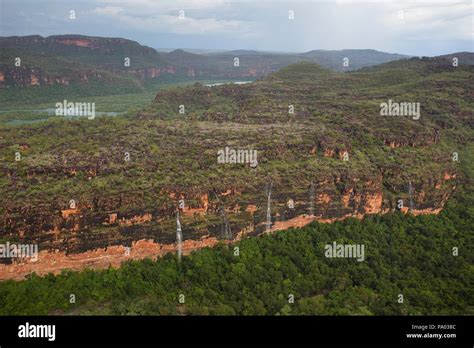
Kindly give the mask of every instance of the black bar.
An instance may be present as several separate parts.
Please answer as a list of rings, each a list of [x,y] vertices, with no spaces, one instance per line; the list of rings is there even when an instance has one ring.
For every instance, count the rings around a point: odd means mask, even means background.
[[[0,344],[1,348],[19,345],[97,344],[104,345],[112,345],[124,344],[136,346],[146,344],[227,344],[231,343],[240,344],[324,344],[332,345],[375,344],[426,346],[443,345],[472,347],[473,339],[473,316],[440,316],[370,317],[360,316],[344,317],[340,316],[284,317],[150,317],[49,316],[47,317],[0,317]],[[46,338],[18,338],[19,326],[27,323],[38,325],[55,325],[55,340],[51,342]],[[407,338],[407,334],[452,334],[456,334],[456,338]],[[443,325],[456,325],[451,328]]]

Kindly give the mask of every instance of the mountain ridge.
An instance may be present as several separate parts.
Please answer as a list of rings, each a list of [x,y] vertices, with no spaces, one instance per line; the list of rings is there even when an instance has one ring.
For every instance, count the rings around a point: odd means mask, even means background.
[[[281,54],[248,50],[241,50],[203,54],[190,53],[181,49],[166,53],[159,52],[153,48],[142,45],[135,41],[122,38],[112,38],[74,34],[43,36],[36,35],[0,37],[0,45],[2,49],[0,56],[0,89],[5,88],[37,86],[64,85],[79,83],[88,83],[91,79],[112,89],[117,85],[122,86],[129,84],[135,86],[145,86],[145,80],[166,79],[178,77],[182,79],[224,79],[255,78],[267,75],[297,61],[321,59],[314,56],[316,50],[299,54]],[[336,63],[329,55],[336,53],[317,53],[325,57],[318,63],[333,69],[342,69],[342,62]],[[399,59],[399,55],[378,52],[377,56],[384,57],[381,61]],[[360,64],[362,57],[354,60],[356,65],[346,70],[356,69],[359,65],[372,64],[378,61]],[[240,55],[238,66],[234,64],[234,55]],[[16,58],[21,58],[21,66],[15,66]],[[358,52],[354,50],[355,55],[366,54],[366,50]],[[125,65],[125,58],[130,59],[130,66]],[[342,53],[338,52],[337,61]]]

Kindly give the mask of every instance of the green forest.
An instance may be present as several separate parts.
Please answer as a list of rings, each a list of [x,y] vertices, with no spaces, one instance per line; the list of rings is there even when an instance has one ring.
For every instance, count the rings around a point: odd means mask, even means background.
[[[415,216],[396,213],[368,216],[361,220],[349,219],[331,224],[313,223],[304,228],[281,231],[274,234],[246,239],[229,246],[222,244],[215,248],[202,249],[182,258],[180,263],[175,255],[169,254],[162,258],[125,262],[120,269],[75,272],[63,271],[61,275],[41,277],[34,275],[22,282],[8,281],[0,283],[0,315],[92,314],[115,315],[473,315],[474,283],[473,254],[474,207],[472,197],[458,193],[457,198],[450,201],[447,208],[438,215]],[[365,262],[347,258],[333,259],[324,257],[324,246],[333,242],[365,245]],[[403,304],[398,300],[403,294]]]

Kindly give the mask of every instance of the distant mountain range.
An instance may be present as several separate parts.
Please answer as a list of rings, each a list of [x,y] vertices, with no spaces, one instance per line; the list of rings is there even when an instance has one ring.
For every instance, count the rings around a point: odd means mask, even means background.
[[[101,81],[113,86],[125,84],[140,87],[145,80],[175,77],[198,79],[220,79],[257,78],[278,70],[285,66],[301,61],[310,61],[335,70],[353,70],[407,57],[400,55],[368,50],[314,51],[298,54],[272,53],[242,50],[199,54],[178,50],[167,53],[161,52],[133,41],[120,38],[106,38],[77,35],[62,35],[45,37],[37,36],[28,36],[0,37],[1,50],[0,59],[0,87],[18,87],[52,85],[65,85],[95,81]],[[349,60],[347,67],[343,67],[343,60],[346,56]],[[15,65],[15,58],[21,58],[20,62]],[[234,64],[234,58],[238,58],[238,64]]]
[[[206,80],[234,80],[243,79],[252,80],[267,75],[293,63],[308,61],[336,71],[349,71],[402,59],[407,59],[411,57],[368,49],[360,50],[345,50],[335,51],[315,50],[301,54],[285,53],[274,53],[246,50],[226,51],[222,52],[192,53],[180,49],[169,52],[161,52],[133,41],[121,38],[108,38],[77,35],[61,35],[45,37],[35,36],[24,36],[0,37],[0,90],[7,88],[38,86],[56,88],[60,86],[79,89],[82,94],[85,85],[96,94],[130,93],[145,89],[167,81]],[[472,63],[472,56],[467,59]]]

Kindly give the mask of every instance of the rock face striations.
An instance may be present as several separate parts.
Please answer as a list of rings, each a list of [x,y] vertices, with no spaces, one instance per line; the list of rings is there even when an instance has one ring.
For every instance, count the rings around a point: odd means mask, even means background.
[[[441,210],[454,191],[465,179],[457,170],[457,154],[473,135],[469,115],[473,108],[470,87],[474,71],[472,67],[460,65],[457,69],[435,69],[440,63],[435,60],[409,60],[352,73],[335,73],[310,63],[298,63],[248,85],[227,85],[208,88],[199,84],[192,86],[160,91],[152,104],[134,117],[58,120],[32,125],[0,128],[0,173],[0,238],[6,241],[39,244],[40,256],[37,264],[6,260],[0,267],[0,278],[19,278],[31,271],[43,273],[64,268],[106,267],[128,258],[153,257],[175,249],[176,211],[180,211],[184,253],[197,248],[214,245],[220,240],[237,239],[265,232],[268,210],[271,218],[270,231],[303,225],[312,221],[330,222],[350,217],[361,218],[368,214],[381,214],[396,210],[414,214],[436,214]],[[380,105],[389,99],[421,103],[420,119],[401,116],[380,116]],[[252,166],[244,161],[218,162],[218,153],[226,147],[238,151],[256,151],[257,166]],[[405,63],[410,65],[413,74],[400,78],[396,73]],[[81,41],[68,41],[66,45],[94,45]],[[272,192],[269,200],[265,189],[271,181]],[[409,86],[399,93],[398,84]]]

